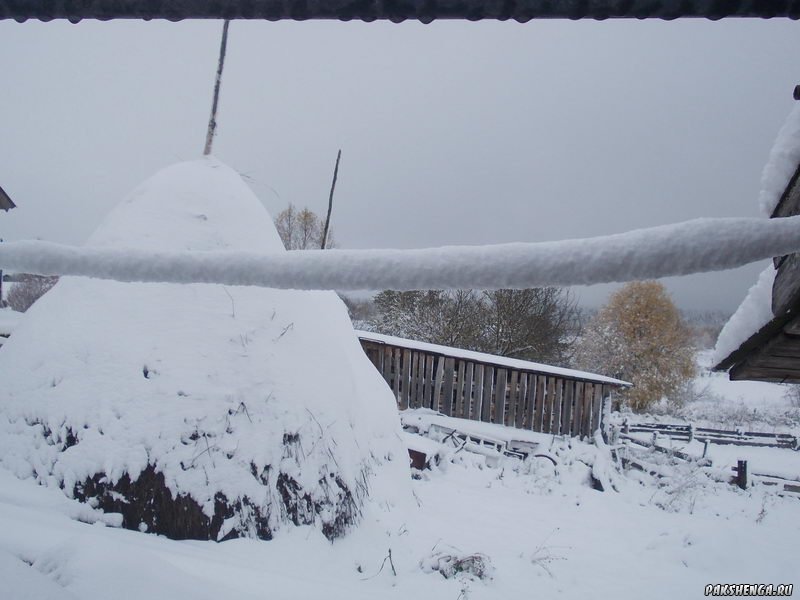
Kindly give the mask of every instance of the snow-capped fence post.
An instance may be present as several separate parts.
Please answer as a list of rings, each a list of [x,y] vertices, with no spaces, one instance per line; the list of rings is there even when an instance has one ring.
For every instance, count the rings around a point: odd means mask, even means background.
[[[747,489],[748,483],[747,460],[738,460],[736,470],[736,484],[739,488],[743,489]]]

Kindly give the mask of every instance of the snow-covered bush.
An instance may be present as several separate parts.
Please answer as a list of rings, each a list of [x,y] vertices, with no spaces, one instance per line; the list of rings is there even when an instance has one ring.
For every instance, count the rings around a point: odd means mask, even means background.
[[[464,554],[453,548],[446,550],[433,551],[430,555],[421,560],[420,566],[423,571],[428,573],[437,572],[447,579],[458,577],[480,580],[491,579],[494,572],[493,566],[488,556],[478,553]]]
[[[399,439],[400,430],[393,395],[362,352],[342,303],[333,292],[306,292],[200,284],[125,283],[65,277],[33,307],[0,352],[0,462],[21,477],[32,477],[105,511],[122,513],[124,527],[163,534],[176,538],[222,539],[244,536],[270,539],[285,524],[313,525],[332,540],[362,520],[376,495],[385,508],[409,494],[407,457]],[[285,252],[268,213],[235,172],[212,158],[166,168],[142,185],[108,216],[87,243],[90,247],[183,251],[240,250],[275,254]]]

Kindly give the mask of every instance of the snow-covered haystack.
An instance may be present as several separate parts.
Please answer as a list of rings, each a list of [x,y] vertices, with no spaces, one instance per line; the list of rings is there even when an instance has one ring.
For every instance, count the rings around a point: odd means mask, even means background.
[[[408,492],[408,461],[399,439],[399,423],[392,394],[361,350],[342,302],[331,292],[306,292],[199,284],[134,284],[66,277],[30,309],[8,343],[0,351],[0,462],[22,478],[31,477],[106,511],[122,513],[124,527],[184,538],[219,540],[244,536],[268,539],[285,524],[315,525],[330,539],[340,536],[363,517],[376,488],[382,506]],[[272,253],[285,252],[267,212],[235,172],[212,158],[166,168],[143,184],[109,215],[87,243],[91,247],[205,251],[230,249]]]

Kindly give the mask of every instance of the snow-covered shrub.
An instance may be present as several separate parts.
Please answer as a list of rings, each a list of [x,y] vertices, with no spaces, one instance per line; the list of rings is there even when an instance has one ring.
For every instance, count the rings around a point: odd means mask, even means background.
[[[437,572],[447,579],[458,577],[481,580],[492,579],[494,568],[489,557],[481,553],[463,554],[454,549],[444,551],[435,551],[429,556],[420,561],[420,566],[423,571],[428,573]]]
[[[220,539],[244,536],[270,538],[285,524],[314,525],[332,540],[362,520],[371,506],[399,503],[409,494],[407,456],[399,438],[400,430],[393,395],[363,353],[340,299],[332,292],[306,292],[200,284],[127,283],[65,277],[33,306],[0,352],[0,462],[21,477],[32,477],[103,510],[121,513],[124,527],[181,538]],[[143,184],[110,214],[88,241],[89,247],[197,252],[216,250],[285,253],[268,213],[235,172],[211,158],[169,167]]]
[[[789,400],[791,407],[800,409],[800,385],[789,385],[786,390],[785,397]]]

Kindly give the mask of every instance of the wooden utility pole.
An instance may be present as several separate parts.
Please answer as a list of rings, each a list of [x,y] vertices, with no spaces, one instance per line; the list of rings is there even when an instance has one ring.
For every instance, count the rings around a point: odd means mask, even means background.
[[[230,20],[224,20],[218,65],[214,88],[212,105],[210,118],[209,120],[205,145],[204,155],[208,155],[211,153],[213,141],[216,129],[216,116],[220,89],[226,51],[228,32]]]
[[[338,170],[341,156],[341,148],[338,151],[333,177],[332,183],[329,195],[329,201],[327,214],[324,227],[321,245],[321,249],[325,249],[326,246],[332,210],[332,205],[334,192],[338,174]]]

